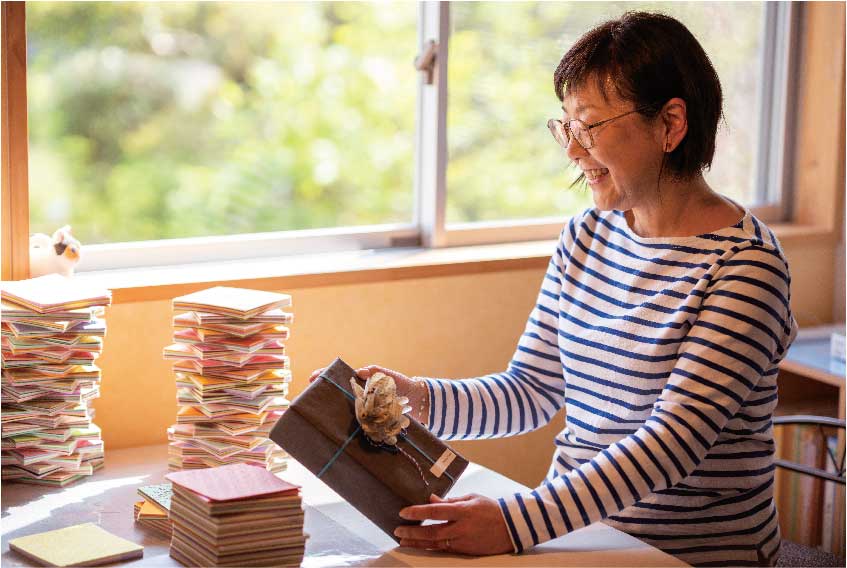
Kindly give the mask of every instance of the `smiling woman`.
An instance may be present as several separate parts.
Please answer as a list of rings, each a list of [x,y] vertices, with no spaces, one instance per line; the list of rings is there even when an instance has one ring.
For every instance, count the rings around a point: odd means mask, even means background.
[[[712,165],[718,122],[722,114],[723,93],[718,75],[700,44],[680,22],[667,16],[632,13],[622,20],[606,22],[584,36],[566,53],[554,75],[554,87],[563,104],[562,136],[554,135],[586,177],[596,205],[603,210],[615,209],[628,212],[628,220],[641,236],[681,236],[704,233],[735,223],[744,215],[742,208],[711,190],[701,174]]]
[[[404,518],[447,520],[445,524],[401,528],[402,545],[477,554],[519,551],[602,520],[694,565],[774,565],[781,545],[773,496],[773,415],[778,367],[798,329],[789,305],[790,279],[786,259],[773,233],[748,210],[708,186],[702,171],[711,164],[722,98],[720,82],[700,44],[680,21],[660,14],[631,12],[588,31],[565,55],[554,76],[555,92],[563,103],[564,119],[550,124],[553,135],[588,180],[595,206],[572,218],[564,227],[537,300],[509,367],[501,373],[465,380],[423,379],[427,389],[400,373],[375,366],[360,370],[365,375],[378,370],[391,374],[430,429],[445,440],[511,436],[540,428],[565,406],[567,427],[557,436],[548,476],[535,490],[493,500],[475,495],[401,510]]]

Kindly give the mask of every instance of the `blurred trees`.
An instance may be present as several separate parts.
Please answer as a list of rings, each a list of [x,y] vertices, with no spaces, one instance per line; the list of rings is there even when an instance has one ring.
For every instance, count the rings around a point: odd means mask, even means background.
[[[49,232],[68,222],[84,244],[413,221],[414,128],[417,75],[412,64],[417,48],[417,3],[340,2],[276,3],[210,2],[34,2],[27,5],[31,231]],[[602,19],[638,7],[630,3],[453,3],[449,69],[448,142],[448,222],[569,215],[591,204],[588,192],[568,188],[574,172],[567,172],[565,157],[546,130],[546,120],[560,114],[550,78],[559,58],[577,36]],[[726,86],[728,123],[740,115],[755,118],[750,90],[756,83],[760,4],[744,3],[715,7],[661,4],[657,7],[682,14],[713,57]],[[744,125],[731,133],[745,143],[720,160],[735,162],[725,169],[738,199],[745,199],[755,148],[755,129]],[[738,41],[723,46],[714,32],[730,27]],[[731,100],[734,89],[727,76],[740,77],[744,91]],[[717,18],[729,9],[733,17]]]

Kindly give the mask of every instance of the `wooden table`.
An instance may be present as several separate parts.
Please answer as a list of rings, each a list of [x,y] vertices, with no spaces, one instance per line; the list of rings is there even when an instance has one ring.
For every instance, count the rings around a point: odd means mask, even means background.
[[[789,372],[800,377],[835,387],[838,393],[837,418],[845,419],[845,361],[830,356],[830,336],[835,331],[844,329],[844,324],[839,324],[801,329],[780,365],[780,370]]]
[[[321,568],[333,566],[459,566],[687,566],[683,562],[609,526],[599,523],[544,544],[525,554],[482,557],[470,557],[397,548],[396,543],[313,475],[292,460],[287,470],[280,477],[302,485],[305,510],[305,531],[310,535],[303,564],[304,568]],[[95,522],[112,533],[145,546],[144,557],[125,564],[151,566],[182,566],[168,555],[168,540],[134,523],[132,517],[137,487],[163,482],[167,469],[167,445],[107,451],[105,467],[86,481],[64,488],[49,488],[20,484],[4,484],[2,494],[2,565],[7,566],[28,566],[27,561],[9,550],[8,541],[14,538],[85,522]],[[521,485],[477,464],[472,464],[461,478],[451,494],[456,495],[473,492],[494,496],[527,489]]]

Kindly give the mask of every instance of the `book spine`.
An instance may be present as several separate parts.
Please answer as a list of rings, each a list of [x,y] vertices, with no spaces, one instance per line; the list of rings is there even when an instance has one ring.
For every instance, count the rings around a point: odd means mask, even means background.
[[[821,521],[821,547],[824,551],[833,552],[834,543],[835,517],[835,498],[836,484],[832,482],[825,483],[823,502]],[[833,456],[837,448],[837,436],[828,436],[826,445],[829,453],[831,451]],[[836,467],[831,458],[827,455],[825,471],[829,473],[835,473]]]
[[[801,524],[798,520],[800,515],[799,496],[800,492],[800,474],[793,472],[788,473],[790,487],[787,496],[790,502],[790,512],[789,539],[795,542],[800,541],[800,536]],[[791,426],[791,438],[792,440],[791,449],[786,459],[795,462],[799,462],[800,442],[800,426]]]
[[[821,541],[821,529],[820,525],[823,494],[823,480],[812,476],[799,474],[801,491],[796,497],[799,501],[802,514],[800,519],[801,539],[796,542],[812,547],[818,546]],[[801,460],[799,463],[809,467],[821,470],[825,467],[825,455],[826,451],[825,440],[816,426],[803,426],[798,429],[801,430],[800,455]]]

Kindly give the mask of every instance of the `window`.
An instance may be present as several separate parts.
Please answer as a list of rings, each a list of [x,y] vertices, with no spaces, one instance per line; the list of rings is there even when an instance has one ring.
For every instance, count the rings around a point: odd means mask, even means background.
[[[67,3],[33,3],[28,6],[28,66],[30,114],[30,206],[33,231],[50,231],[69,221],[83,243],[92,244],[390,224],[412,225],[415,97],[415,70],[409,63],[415,55],[417,6],[403,3],[389,10],[367,3],[291,3],[246,5],[238,3]]]
[[[722,78],[726,111],[709,183],[729,196],[779,216],[782,145],[761,143],[785,135],[790,7],[782,3],[473,2],[443,3],[306,2],[302,3],[53,3],[27,4],[30,232],[49,232],[68,222],[88,249],[82,270],[280,255],[285,253],[420,244],[437,246],[555,237],[564,218],[591,205],[590,192],[569,186],[575,175],[545,127],[546,120],[559,114],[551,77],[558,60],[576,38],[596,23],[631,9],[662,10],[682,20],[702,42]],[[440,64],[430,85],[411,63],[429,38],[438,40]]]
[[[722,3],[595,2],[577,3],[508,3],[472,2],[453,4],[451,12],[448,119],[447,223],[542,217],[553,212],[580,210],[591,205],[590,193],[568,186],[577,175],[568,169],[565,156],[544,133],[546,121],[561,114],[552,86],[552,75],[561,57],[587,29],[630,10],[662,11],[684,22],[705,48],[721,78],[725,97],[725,119],[721,125],[714,164],[705,176],[713,188],[745,204],[762,204],[769,198],[756,187],[756,154],[763,95],[756,92],[762,83],[762,60],[766,4],[758,2]]]

